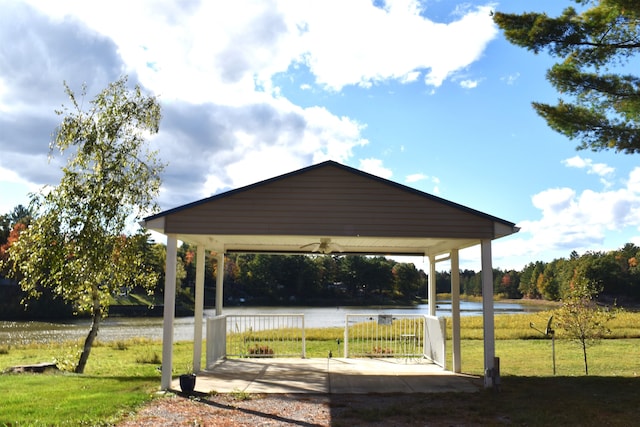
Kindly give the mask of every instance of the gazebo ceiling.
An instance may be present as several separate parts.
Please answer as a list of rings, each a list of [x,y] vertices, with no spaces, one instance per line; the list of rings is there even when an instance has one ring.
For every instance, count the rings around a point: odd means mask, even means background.
[[[165,234],[174,234],[177,239],[218,252],[273,253],[291,254],[301,253],[412,255],[436,255],[476,245],[484,239],[494,239],[517,232],[518,228],[512,223],[391,181],[380,178],[334,162],[328,161],[245,187],[220,194],[148,217],[141,224],[147,228]]]
[[[413,238],[366,237],[324,236],[300,235],[232,235],[176,234],[177,239],[195,245],[203,245],[206,249],[227,253],[262,253],[285,254],[325,254],[338,255],[359,254],[372,255],[376,254],[385,255],[436,255],[448,252],[453,249],[461,249],[479,244],[479,239]],[[323,239],[329,239],[332,245],[326,250],[315,248]]]

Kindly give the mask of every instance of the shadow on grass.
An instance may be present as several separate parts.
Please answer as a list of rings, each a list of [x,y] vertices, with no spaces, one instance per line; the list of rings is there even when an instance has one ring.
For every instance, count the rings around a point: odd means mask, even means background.
[[[383,422],[394,425],[492,425],[509,424],[533,426],[564,425],[599,426],[623,426],[636,425],[640,415],[640,397],[638,390],[640,379],[623,377],[523,377],[508,376],[502,378],[501,391],[490,389],[474,393],[451,393],[405,394],[331,395],[330,401],[332,426],[350,426],[370,422]]]

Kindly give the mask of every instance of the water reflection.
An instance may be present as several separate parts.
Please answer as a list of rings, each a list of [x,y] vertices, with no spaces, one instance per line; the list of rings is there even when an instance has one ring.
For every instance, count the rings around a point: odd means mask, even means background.
[[[412,307],[231,307],[223,309],[225,314],[246,314],[259,313],[288,314],[292,313],[305,315],[305,326],[309,328],[324,327],[343,327],[346,314],[354,313],[389,314],[429,314],[428,304]],[[47,343],[83,340],[88,333],[91,324],[87,318],[64,322],[30,322],[0,321],[0,345],[12,344]],[[162,318],[106,318],[99,329],[98,340],[104,342],[141,338],[156,340],[162,340]],[[174,341],[193,340],[194,317],[175,318],[174,327]],[[512,303],[495,302],[494,309],[496,314],[509,314],[540,311],[546,308]],[[482,315],[482,306],[480,302],[460,301],[461,316]],[[440,316],[451,316],[451,303],[447,301],[438,301],[436,314]],[[215,310],[205,310],[205,318],[215,315]]]

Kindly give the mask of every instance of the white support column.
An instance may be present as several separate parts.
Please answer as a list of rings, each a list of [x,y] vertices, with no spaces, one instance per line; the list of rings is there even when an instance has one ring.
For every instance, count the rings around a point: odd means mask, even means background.
[[[175,235],[171,234],[167,236],[164,294],[163,334],[162,364],[161,381],[161,390],[167,390],[170,388],[172,379],[172,355],[175,309],[176,281],[177,255],[177,239]]]
[[[428,288],[428,297],[429,315],[435,316],[437,307],[436,302],[436,261],[435,256],[431,255],[429,257],[429,265]]]
[[[461,373],[461,342],[460,309],[460,286],[459,253],[458,249],[451,250],[451,291],[452,323],[452,356],[453,372],[457,373]]]
[[[205,250],[202,245],[198,245],[196,253],[196,267],[195,298],[194,321],[194,335],[193,358],[193,368],[194,372],[199,372],[201,369],[203,327],[204,290],[205,260]]]
[[[215,302],[216,312],[216,316],[222,315],[223,303],[223,291],[224,269],[224,251],[219,251],[217,257],[217,267],[216,290],[216,297]]]
[[[483,319],[484,341],[484,363],[485,373],[484,384],[485,388],[492,387],[493,383],[492,371],[494,367],[495,349],[494,315],[493,300],[493,277],[491,245],[491,240],[486,239],[481,241],[481,260],[482,270],[481,274],[482,286]]]

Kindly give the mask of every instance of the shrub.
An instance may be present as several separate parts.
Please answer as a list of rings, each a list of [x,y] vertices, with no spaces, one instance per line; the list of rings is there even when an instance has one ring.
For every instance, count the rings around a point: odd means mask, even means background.
[[[385,347],[374,347],[373,350],[373,354],[376,355],[388,356],[392,356],[394,352],[393,351],[391,348]]]
[[[141,364],[161,364],[161,359],[158,353],[154,352],[152,353],[147,353],[141,356],[136,357],[135,362]]]
[[[112,348],[115,350],[127,350],[128,346],[124,341],[120,340],[113,342]]]
[[[57,367],[60,371],[64,371],[71,372],[75,371],[76,365],[76,361],[78,360],[81,350],[78,345],[74,345],[73,347],[69,349],[61,348],[59,354],[53,358],[53,363],[55,363]]]
[[[274,352],[273,349],[266,345],[262,345],[254,344],[254,346],[250,346],[248,349],[248,354],[251,356],[273,357]]]

